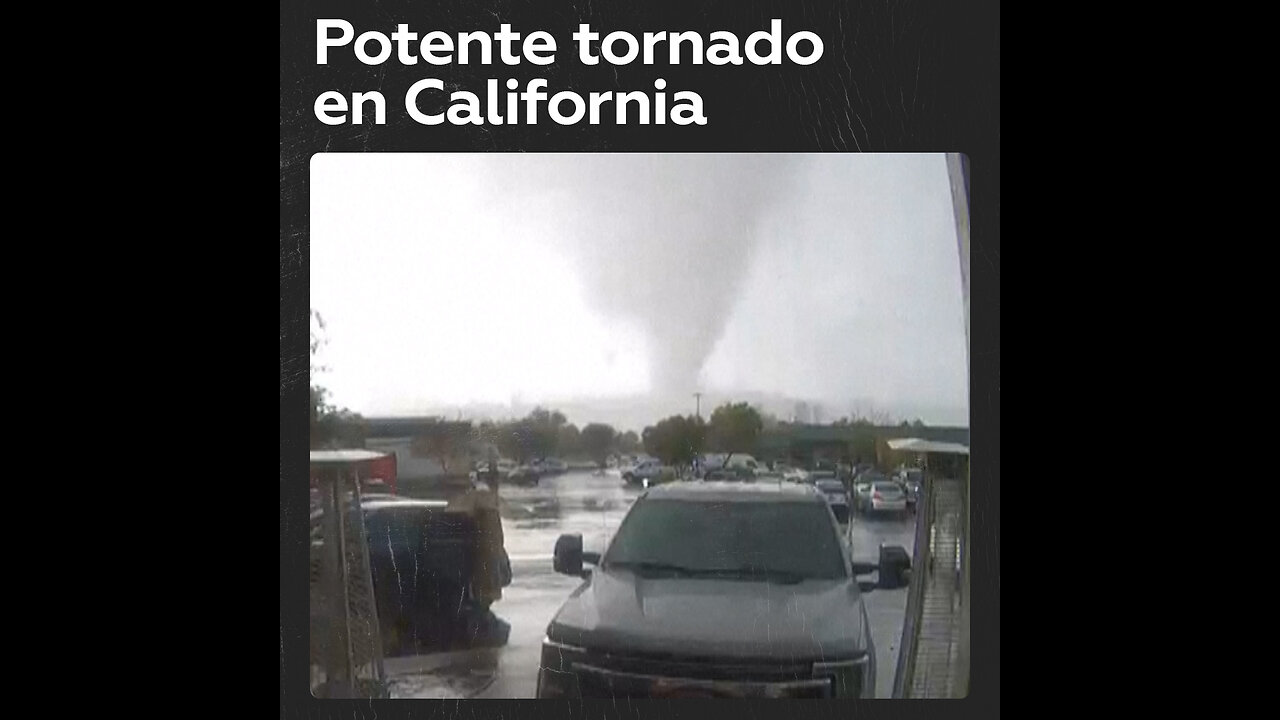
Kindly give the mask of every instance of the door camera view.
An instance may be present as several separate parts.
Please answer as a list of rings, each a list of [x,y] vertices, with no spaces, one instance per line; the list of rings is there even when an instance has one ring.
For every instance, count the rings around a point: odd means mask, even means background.
[[[958,155],[319,154],[311,166],[310,632],[312,693],[318,697],[465,698],[872,698],[964,696],[967,670],[968,386],[967,174]]]

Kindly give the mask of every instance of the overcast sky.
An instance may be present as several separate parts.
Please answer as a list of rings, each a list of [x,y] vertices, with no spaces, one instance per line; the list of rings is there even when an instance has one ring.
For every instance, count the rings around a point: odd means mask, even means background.
[[[964,318],[957,243],[944,155],[682,155],[392,154],[318,154],[311,163],[311,305],[327,323],[321,383],[332,391],[332,401],[368,416],[421,414],[470,405],[573,401],[577,424],[615,417],[591,417],[594,398],[607,416],[622,398],[641,397],[685,404],[695,390],[726,397],[741,392],[822,402],[828,419],[869,407],[938,424],[968,424]]]

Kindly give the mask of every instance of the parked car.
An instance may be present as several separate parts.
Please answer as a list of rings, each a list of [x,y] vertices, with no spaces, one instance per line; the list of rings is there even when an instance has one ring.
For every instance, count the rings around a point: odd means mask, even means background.
[[[856,512],[866,512],[870,505],[872,491],[871,486],[878,482],[891,482],[890,478],[880,471],[873,469],[868,469],[855,476],[852,481],[854,507]]]
[[[783,477],[788,481],[798,483],[805,483],[810,481],[809,471],[798,467],[793,467],[784,472]]]
[[[838,469],[837,463],[833,461],[823,459],[819,459],[814,462],[811,467],[811,471],[816,471],[836,473]]]
[[[728,456],[727,461],[721,466],[728,469],[747,469],[755,471],[765,467],[752,456],[744,453],[733,453]]]
[[[786,483],[676,483],[646,491],[635,500],[603,554],[583,552],[582,535],[562,535],[555,544],[553,566],[557,572],[584,579],[550,620],[543,643],[536,695],[540,698],[681,698],[685,697],[866,698],[875,697],[876,651],[863,592],[905,585],[911,559],[901,547],[882,547],[878,563],[855,562],[826,499],[812,488]],[[857,577],[879,570],[879,585]]]
[[[878,586],[857,576],[879,570],[879,587],[903,587],[911,559],[901,547],[883,547],[877,564],[855,562],[827,501],[812,488],[766,483],[706,483],[682,483],[651,489],[638,497],[602,555],[583,551],[580,534],[566,534],[555,543],[554,569],[585,580],[550,620],[544,641],[536,694],[539,698],[816,697],[873,697],[876,690],[876,651],[862,595]],[[672,533],[671,528],[696,528],[696,532]],[[597,567],[584,571],[584,561]]]
[[[561,474],[568,471],[568,465],[563,461],[557,458],[544,458],[541,462],[542,469],[545,474]]]
[[[518,466],[509,473],[506,478],[507,482],[512,484],[519,485],[533,486],[539,483],[541,476],[540,468],[534,463]]]
[[[471,593],[475,552],[499,552],[495,562],[488,563],[504,588],[512,582],[511,564],[505,548],[486,548],[475,521],[468,513],[448,511],[448,502],[399,498],[387,500],[365,498],[361,505],[367,539],[368,555],[384,649],[390,655],[415,654],[424,647],[431,650],[452,649],[476,642],[477,634],[486,629],[498,630],[504,623],[496,623],[486,604],[479,602]],[[318,510],[310,516],[310,559],[311,583],[319,582],[324,554],[324,510]],[[506,638],[488,638],[500,643]]]
[[[622,478],[628,484],[642,484],[644,480],[648,479],[651,483],[657,481],[661,476],[663,467],[660,461],[655,459],[646,459],[622,472]]]
[[[781,482],[782,476],[763,468],[731,463],[727,466],[709,471],[703,479],[709,481],[722,481],[749,482],[762,480],[766,481]]]
[[[785,478],[783,472],[773,469],[773,470],[761,467],[752,473],[753,480],[760,482],[783,482]]]
[[[748,470],[753,473],[766,467],[751,455],[744,453],[717,453],[704,455],[699,458],[698,466],[703,476],[715,470],[730,470],[737,471]]]
[[[806,477],[805,482],[815,485],[821,481],[838,481],[838,477],[834,470],[814,470],[806,473]]]
[[[917,505],[924,480],[923,475],[923,471],[917,468],[904,468],[898,472],[896,479],[903,488],[905,492],[907,506],[909,510],[914,510]]]
[[[815,488],[824,495],[828,501],[837,520],[846,531],[850,520],[850,507],[849,494],[842,481],[838,479],[827,478],[814,481]]]
[[[854,481],[852,496],[855,512],[864,512],[866,507],[869,505],[871,497],[871,483],[867,482]]]
[[[770,464],[770,468],[775,471],[784,474],[796,468],[794,464],[786,460],[776,460]]]
[[[903,489],[898,483],[891,481],[879,481],[871,483],[870,501],[864,506],[868,513],[881,513],[886,512],[901,513],[907,510],[906,494]]]

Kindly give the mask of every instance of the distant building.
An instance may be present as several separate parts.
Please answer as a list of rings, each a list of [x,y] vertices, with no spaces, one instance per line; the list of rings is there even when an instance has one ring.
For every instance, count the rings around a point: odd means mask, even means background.
[[[781,426],[762,434],[758,443],[757,457],[763,461],[787,460],[809,466],[818,461],[857,463],[873,463],[891,469],[886,463],[890,461],[885,442],[890,439],[912,437],[941,442],[969,444],[969,427],[907,427],[895,426],[795,424],[790,426]]]
[[[794,407],[792,422],[795,423],[808,424],[812,422],[812,416],[808,404],[804,402],[797,402]]]
[[[496,445],[466,436],[450,447],[451,453],[446,459],[448,466],[447,474],[436,449],[430,443],[431,431],[439,428],[440,420],[436,418],[372,418],[367,421],[367,437],[365,443],[367,449],[395,454],[397,462],[397,477],[410,481],[436,478],[446,475],[465,475],[470,472],[473,463],[489,459],[491,453],[498,455]],[[464,430],[468,423],[447,423]]]

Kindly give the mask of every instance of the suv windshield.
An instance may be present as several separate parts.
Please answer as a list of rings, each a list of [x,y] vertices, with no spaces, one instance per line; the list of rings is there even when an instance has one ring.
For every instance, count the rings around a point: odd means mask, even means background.
[[[669,499],[648,499],[637,502],[619,529],[602,563],[606,567],[664,571],[693,576],[776,577],[793,580],[812,579],[842,579],[847,577],[839,541],[825,504],[782,502],[699,502]]]

